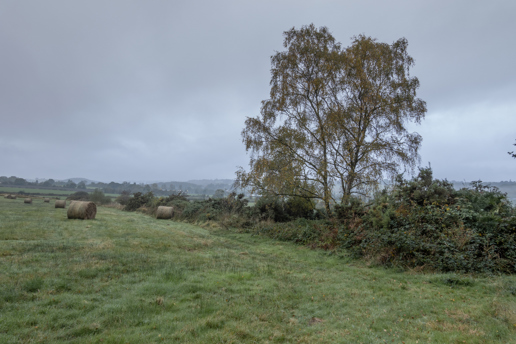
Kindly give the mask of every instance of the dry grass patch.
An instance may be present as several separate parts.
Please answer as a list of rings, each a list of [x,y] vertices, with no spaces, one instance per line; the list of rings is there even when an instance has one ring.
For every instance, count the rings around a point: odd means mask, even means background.
[[[516,302],[505,302],[503,303],[499,301],[493,301],[491,307],[493,316],[503,321],[508,324],[509,328],[511,328],[516,331]]]

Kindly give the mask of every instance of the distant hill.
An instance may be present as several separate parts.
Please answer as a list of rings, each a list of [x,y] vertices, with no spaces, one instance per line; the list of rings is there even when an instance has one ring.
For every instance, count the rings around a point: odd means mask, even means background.
[[[58,181],[67,182],[68,180],[72,180],[76,184],[82,181],[84,181],[86,185],[93,183],[98,183],[98,181],[88,180],[90,179],[79,177],[75,177],[77,178],[71,178],[60,180]]]
[[[198,185],[206,186],[212,184],[218,184],[231,185],[235,182],[234,181],[233,179],[205,179],[201,180],[189,180],[186,182]]]

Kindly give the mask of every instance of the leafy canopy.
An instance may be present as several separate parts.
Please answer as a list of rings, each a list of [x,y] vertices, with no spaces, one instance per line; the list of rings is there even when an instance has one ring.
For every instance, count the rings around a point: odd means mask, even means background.
[[[386,175],[395,175],[402,168],[413,169],[419,159],[418,150],[422,140],[420,134],[407,132],[406,124],[411,121],[420,123],[426,112],[426,102],[416,97],[419,80],[410,76],[409,71],[414,62],[407,52],[407,40],[402,38],[392,44],[380,43],[373,38],[362,35],[354,37],[350,47],[343,49],[326,27],[317,28],[312,24],[298,30],[294,28],[284,33],[284,51],[278,52],[271,57],[271,84],[270,99],[262,101],[261,114],[246,120],[242,135],[247,151],[251,151],[250,170],[246,172],[242,167],[237,172],[237,183],[242,187],[251,187],[255,191],[265,194],[321,200],[330,214],[330,204],[337,201],[335,189],[341,196],[340,201],[346,201],[351,194],[364,194],[375,188],[378,182]]]

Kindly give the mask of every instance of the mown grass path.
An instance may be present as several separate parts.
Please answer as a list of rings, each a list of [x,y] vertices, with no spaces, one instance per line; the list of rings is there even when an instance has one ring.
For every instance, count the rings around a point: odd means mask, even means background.
[[[393,343],[516,343],[516,278],[512,276],[490,276],[474,277],[449,274],[418,274],[368,267],[361,263],[265,238],[219,230],[207,230],[188,224],[154,219],[148,216],[100,207],[95,221],[67,220],[65,210],[36,199],[32,205],[23,204],[23,199],[9,200],[0,198],[0,343]]]

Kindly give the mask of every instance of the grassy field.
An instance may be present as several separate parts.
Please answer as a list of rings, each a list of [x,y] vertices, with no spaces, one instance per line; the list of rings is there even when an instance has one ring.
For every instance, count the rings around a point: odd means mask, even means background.
[[[0,343],[393,343],[516,343],[516,278],[512,276],[464,276],[452,274],[425,274],[368,267],[362,262],[260,237],[151,218],[142,214],[122,212],[111,208],[99,207],[96,221],[66,220],[66,209],[55,209],[52,204],[37,202],[31,205],[23,204],[23,199],[11,200],[0,198]]]

